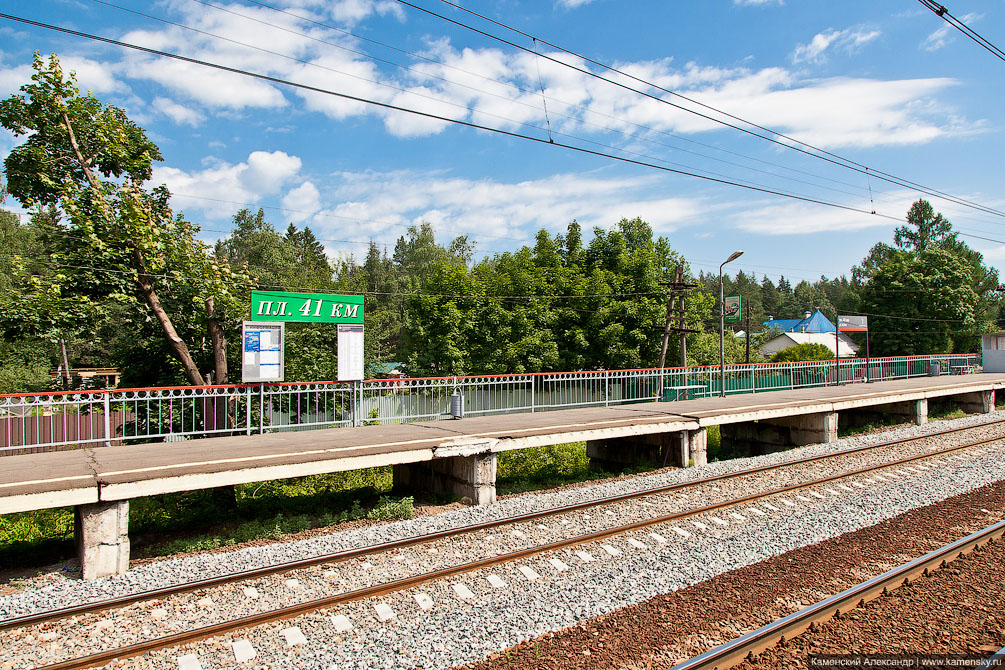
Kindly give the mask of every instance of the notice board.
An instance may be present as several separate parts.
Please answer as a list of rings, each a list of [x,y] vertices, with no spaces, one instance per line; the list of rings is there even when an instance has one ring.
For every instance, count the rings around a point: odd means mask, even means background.
[[[275,382],[284,380],[284,363],[285,323],[277,323],[244,321],[242,325],[242,383],[259,382]]]

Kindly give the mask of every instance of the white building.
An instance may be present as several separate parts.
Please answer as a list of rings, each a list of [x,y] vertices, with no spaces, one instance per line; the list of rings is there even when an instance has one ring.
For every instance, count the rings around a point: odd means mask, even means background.
[[[1000,332],[982,335],[982,366],[984,372],[1005,372],[1005,331],[998,331]]]
[[[820,344],[829,348],[833,354],[835,347],[835,338],[834,333],[784,332],[761,345],[760,351],[766,358],[781,350],[791,346],[802,344]],[[838,337],[840,353],[840,357],[856,357],[859,347],[846,333],[840,333]],[[1005,356],[1005,350],[1001,353]]]

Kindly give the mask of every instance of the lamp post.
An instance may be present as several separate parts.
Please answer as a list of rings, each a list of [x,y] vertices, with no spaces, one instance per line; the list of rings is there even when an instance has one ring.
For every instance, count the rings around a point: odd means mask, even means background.
[[[720,397],[725,397],[725,389],[724,385],[725,381],[724,350],[724,294],[722,272],[725,265],[737,259],[743,254],[743,250],[736,250],[720,265],[719,272],[720,294],[720,392]]]

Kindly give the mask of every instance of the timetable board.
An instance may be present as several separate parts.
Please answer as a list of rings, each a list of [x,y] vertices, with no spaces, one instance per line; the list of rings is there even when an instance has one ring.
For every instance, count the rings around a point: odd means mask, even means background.
[[[285,323],[243,321],[242,326],[242,383],[259,382],[277,382],[284,380]]]

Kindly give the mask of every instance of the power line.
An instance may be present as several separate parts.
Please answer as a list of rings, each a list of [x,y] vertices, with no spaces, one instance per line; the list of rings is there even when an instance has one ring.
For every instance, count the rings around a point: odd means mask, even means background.
[[[663,98],[602,76],[589,70],[542,54],[548,60],[581,73],[713,122],[741,132],[866,175],[871,175],[893,184],[918,190],[929,195],[946,199],[955,203],[1004,217],[1005,213],[922,185],[867,166],[721,110],[572,51],[463,7],[448,0],[440,0],[446,4],[494,24],[635,81],[770,134],[764,135],[672,102]],[[397,0],[399,3],[504,44],[528,53],[535,53],[526,47],[420,6],[406,0]]]
[[[291,81],[276,77],[121,41],[4,13],[0,13],[1,18],[130,49],[291,87],[341,98],[430,119],[494,133],[504,136],[561,148],[585,154],[690,177],[758,192],[858,213],[867,214],[899,222],[904,221],[902,218],[810,197],[763,187],[725,178],[710,176],[604,152],[561,142],[557,142],[502,129],[422,111]]]
[[[258,51],[375,85],[468,111],[467,105],[421,93],[399,86],[371,79],[220,35],[181,23],[128,8],[103,0],[93,0],[91,2],[197,33],[215,39]],[[717,162],[806,185],[852,196],[858,195],[848,191],[786,176],[667,144],[639,135],[633,134],[559,113],[560,117],[575,121],[629,138],[702,157]],[[373,57],[337,44],[207,3],[202,0],[193,1],[263,25],[357,54]],[[553,133],[548,118],[547,105],[542,82],[541,94],[544,102],[546,129],[534,124],[493,113],[483,112],[479,114],[517,125],[545,132],[550,138]],[[536,110],[534,105],[436,76],[423,73],[427,76],[486,95],[491,96]],[[711,176],[726,177],[725,175],[621,148],[624,153],[702,172]],[[564,132],[554,131],[555,134],[608,149],[620,150],[615,147]],[[784,166],[777,166],[820,179],[828,178]],[[413,72],[412,68],[381,59],[373,59]],[[608,115],[603,115],[621,123],[631,124],[631,122]],[[585,112],[594,113],[590,109],[577,107]],[[755,182],[744,182],[759,186],[766,186]],[[742,156],[750,160],[759,160],[746,156]],[[647,130],[654,130],[643,126]]]
[[[942,18],[951,26],[955,28],[967,37],[990,52],[999,59],[1005,61],[1005,53],[992,43],[971,29],[949,12],[946,7],[931,0],[918,0],[921,4],[932,11],[937,15]]]

